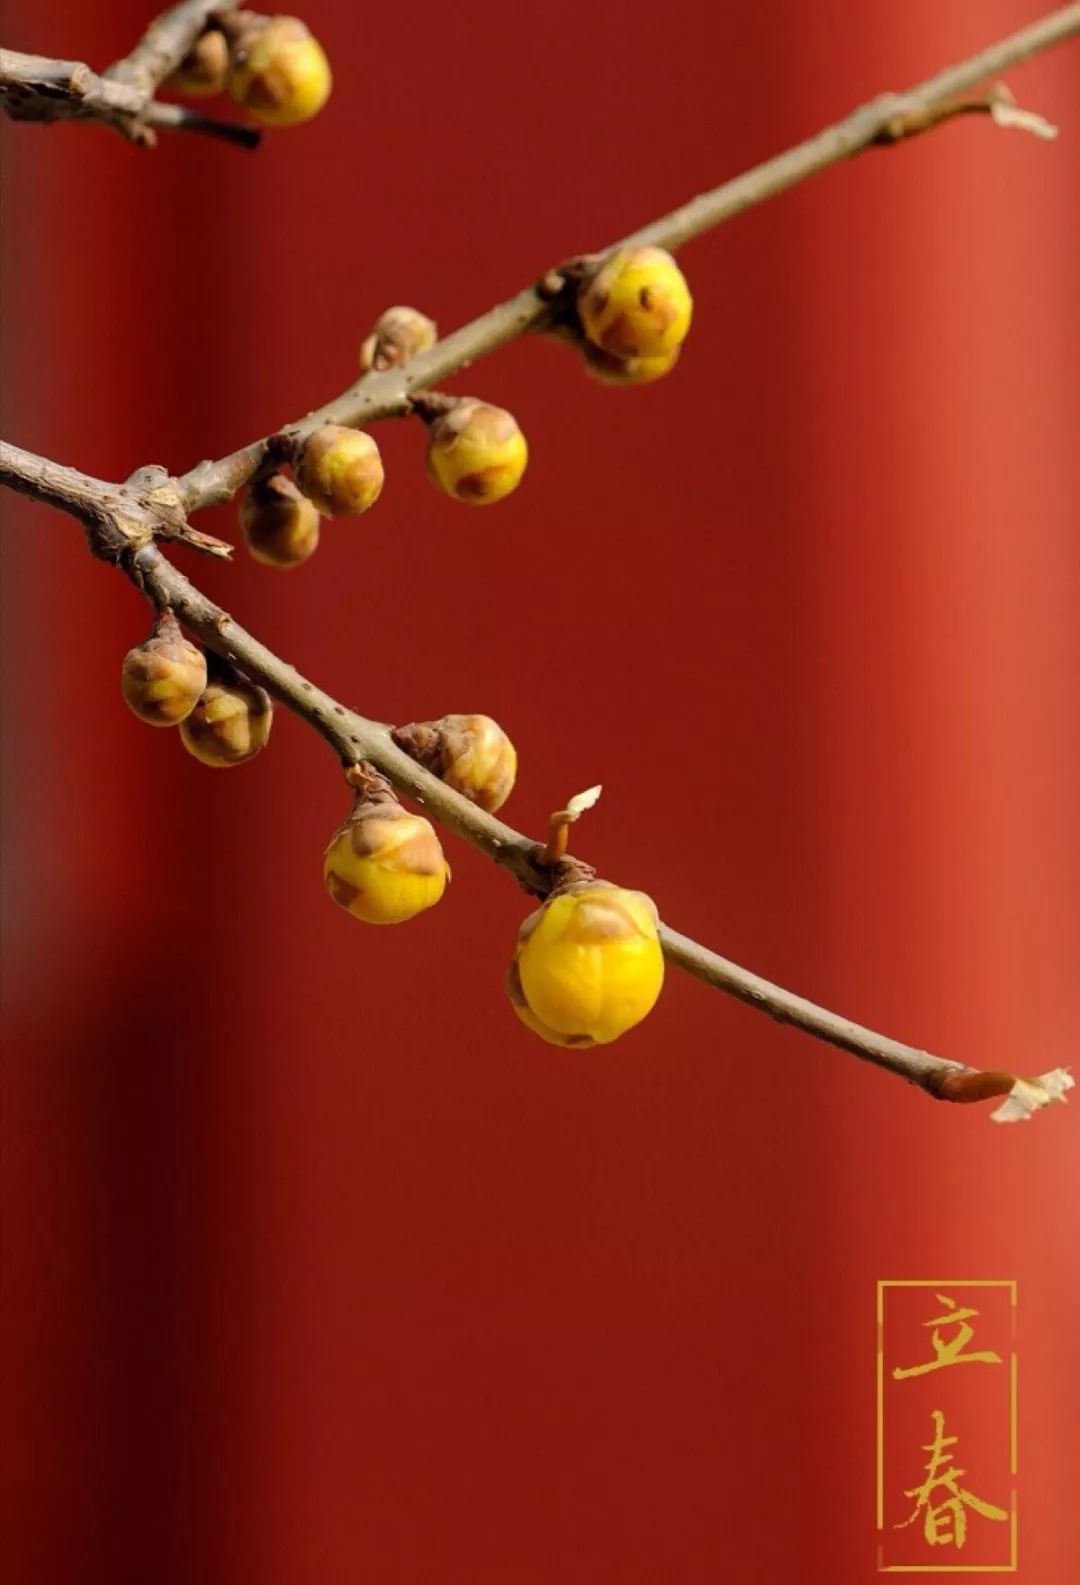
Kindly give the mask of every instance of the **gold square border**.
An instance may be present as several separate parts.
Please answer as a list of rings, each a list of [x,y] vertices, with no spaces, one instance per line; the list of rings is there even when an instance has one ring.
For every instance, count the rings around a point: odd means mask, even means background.
[[[876,1485],[877,1531],[884,1531],[884,1329],[885,1289],[890,1288],[1008,1288],[1010,1295],[1012,1345],[1010,1352],[1010,1471],[1013,1481],[1010,1516],[1010,1563],[995,1565],[884,1565],[883,1560],[883,1543],[879,1541],[877,1553],[877,1573],[894,1572],[932,1574],[957,1573],[1016,1573],[1018,1569],[1018,1498],[1016,1486],[1018,1455],[1018,1358],[1016,1346],[1018,1284],[1015,1279],[879,1279],[876,1285],[876,1365],[877,1387],[876,1423],[877,1478]]]

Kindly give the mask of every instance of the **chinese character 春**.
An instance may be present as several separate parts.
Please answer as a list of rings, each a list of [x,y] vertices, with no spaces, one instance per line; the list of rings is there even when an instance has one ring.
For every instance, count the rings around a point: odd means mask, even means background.
[[[938,1302],[944,1306],[947,1312],[921,1324],[932,1328],[931,1337],[935,1358],[922,1364],[909,1367],[895,1367],[892,1371],[893,1379],[901,1379],[925,1374],[944,1367],[967,1362],[1002,1363],[1000,1356],[992,1351],[964,1353],[964,1349],[974,1335],[974,1330],[968,1323],[969,1319],[980,1314],[976,1309],[957,1306],[956,1301],[938,1293]],[[940,1328],[957,1327],[955,1335],[946,1339]]]
[[[954,1545],[959,1549],[965,1545],[969,1508],[983,1517],[995,1521],[1005,1521],[1009,1517],[1005,1511],[979,1498],[958,1483],[967,1471],[954,1467],[951,1449],[959,1439],[944,1434],[944,1413],[940,1410],[933,1410],[934,1440],[922,1448],[931,1455],[925,1466],[926,1480],[919,1486],[904,1491],[904,1495],[915,1500],[915,1506],[909,1518],[896,1524],[893,1528],[905,1528],[922,1516],[925,1539],[929,1545]]]

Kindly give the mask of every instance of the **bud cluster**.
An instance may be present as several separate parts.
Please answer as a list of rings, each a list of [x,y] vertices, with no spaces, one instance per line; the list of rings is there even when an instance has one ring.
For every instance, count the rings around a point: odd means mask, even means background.
[[[656,1003],[663,982],[663,964],[656,907],[645,894],[593,880],[564,880],[521,926],[506,980],[507,994],[520,1020],[547,1043],[579,1049],[609,1043],[640,1022]],[[126,655],[122,670],[122,696],[140,719],[156,726],[177,725],[185,749],[207,767],[225,768],[247,763],[267,744],[273,720],[269,695],[214,654],[208,657],[184,636],[172,611],[161,611],[149,639]],[[405,810],[387,779],[363,762],[350,767],[346,776],[355,793],[353,808],[324,851],[323,874],[327,894],[341,909],[368,924],[400,924],[433,907],[443,896],[451,874],[435,830],[427,817]],[[486,714],[454,714],[392,730],[392,741],[446,785],[487,812],[498,811],[510,794],[516,777],[517,753],[505,731]],[[290,555],[289,536],[308,501],[289,481],[275,475],[252,492],[247,509],[249,540],[267,560]],[[564,814],[567,821],[595,803],[598,787],[572,800]]]
[[[519,1020],[547,1043],[579,1050],[613,1042],[644,1019],[658,1000],[665,974],[657,908],[646,894],[589,878],[587,867],[566,858],[550,896],[521,925],[504,986]],[[450,874],[435,832],[427,818],[404,811],[388,781],[369,765],[352,766],[346,777],[358,791],[354,808],[325,851],[324,882],[333,901],[368,924],[400,923],[433,906],[442,896]],[[485,716],[453,715],[392,730],[393,741],[432,774],[488,812],[499,808],[512,787],[517,760],[512,744],[497,723]],[[598,787],[571,800],[565,815],[572,819],[595,803]]]
[[[207,655],[183,635],[173,611],[166,609],[159,612],[149,639],[126,654],[121,671],[121,691],[126,704],[141,721],[154,726],[177,726],[184,748],[203,763],[216,768],[237,765],[249,760],[268,742],[272,721],[272,705],[268,694],[218,657]]]
[[[263,564],[281,568],[294,568],[310,558],[318,546],[320,516],[336,517],[362,514],[375,504],[383,488],[384,470],[376,442],[366,432],[339,425],[320,425],[295,446],[292,456],[292,478],[280,467],[257,475],[241,500],[239,516],[244,538],[253,557]]]
[[[182,93],[200,96],[226,93],[256,120],[268,126],[290,126],[310,119],[324,106],[331,92],[332,76],[325,53],[303,22],[292,16],[264,16],[248,11],[223,10],[195,43],[165,85]]]

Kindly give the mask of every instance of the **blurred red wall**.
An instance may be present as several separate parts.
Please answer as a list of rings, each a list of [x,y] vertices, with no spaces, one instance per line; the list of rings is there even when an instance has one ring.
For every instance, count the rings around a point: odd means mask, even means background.
[[[927,1097],[674,974],[646,1028],[588,1056],[541,1046],[514,1021],[500,980],[526,900],[486,860],[454,846],[452,894],[403,931],[364,931],[325,901],[320,854],[348,799],[322,743],[281,712],[266,755],[219,779],[123,710],[117,666],[148,623],[132,588],[90,560],[72,522],[5,500],[6,1042],[5,1188],[10,1577],[24,1585],[458,1585],[861,1585],[875,1576],[874,1285],[879,1277],[1011,1277],[1020,1290],[1020,1578],[1033,1585],[1076,1578],[1078,1117],[1061,1108],[1012,1130]],[[430,490],[412,425],[379,429],[389,482],[375,516],[327,526],[315,562],[289,576],[239,563],[189,569],[244,622],[348,702],[388,721],[483,709],[509,727],[523,758],[511,819],[534,833],[567,794],[601,780],[606,793],[579,844],[604,872],[651,891],[672,923],[774,978],[884,1030],[965,1060],[1035,1072],[1075,1058],[1080,738],[1076,717],[1080,348],[1080,44],[1010,73],[1018,97],[1064,126],[1055,145],[971,121],[823,175],[686,250],[699,316],[678,374],[637,393],[595,387],[562,345],[520,342],[455,382],[515,410],[533,447],[527,484],[492,512],[470,514]],[[1037,15],[1034,3],[626,4],[611,12],[309,1],[338,84],[324,115],[249,155],[200,140],[166,139],[148,156],[101,129],[6,127],[3,426],[7,438],[109,478],[150,460],[180,471],[293,417],[349,383],[359,338],[385,304],[413,301],[453,327],[571,252],[598,246],[886,89],[914,82]],[[128,48],[147,17],[141,0],[12,5],[6,43],[102,64]],[[199,521],[231,535],[228,508]]]

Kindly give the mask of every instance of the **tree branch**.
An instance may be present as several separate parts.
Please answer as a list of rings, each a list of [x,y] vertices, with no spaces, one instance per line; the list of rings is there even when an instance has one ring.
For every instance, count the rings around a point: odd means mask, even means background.
[[[1074,2],[901,94],[883,95],[809,139],[639,229],[612,246],[657,245],[673,251],[706,232],[824,170],[874,146],[891,145],[927,131],[959,115],[977,111],[996,119],[1007,93],[999,84],[973,99],[962,97],[989,77],[1080,32],[1080,4]],[[407,413],[412,397],[524,333],[544,330],[561,318],[573,317],[572,283],[559,268],[441,340],[403,367],[364,375],[340,395],[279,432],[299,439],[324,423],[358,426]],[[189,513],[227,500],[250,480],[278,436],[267,436],[214,462],[203,461],[177,481]]]
[[[566,866],[580,868],[580,861],[565,857],[553,865],[543,862],[545,847],[480,809],[410,758],[394,741],[389,727],[349,709],[300,674],[207,597],[162,554],[148,534],[138,528],[119,546],[110,538],[105,552],[93,542],[102,522],[115,524],[119,502],[130,498],[130,488],[104,482],[0,442],[0,482],[82,520],[97,554],[116,563],[158,609],[171,608],[185,628],[307,723],[327,742],[346,769],[362,761],[374,766],[401,793],[423,807],[431,817],[507,869],[530,895],[547,896]],[[939,1101],[969,1102],[1017,1094],[1018,1085],[1036,1089],[1035,1106],[1045,1104],[1037,1081],[1019,1080],[1014,1073],[982,1070],[931,1054],[857,1024],[759,976],[662,923],[660,937],[665,957],[672,965],[782,1022],[903,1078]]]
[[[486,813],[409,758],[393,741],[390,728],[351,711],[304,678],[199,591],[158,549],[155,539],[178,539],[215,554],[228,554],[228,547],[190,528],[185,514],[234,495],[272,451],[326,423],[357,425],[409,411],[415,394],[524,332],[573,322],[574,268],[563,267],[449,336],[401,368],[365,375],[337,398],[285,430],[171,480],[162,468],[142,468],[124,484],[108,483],[0,443],[0,483],[68,513],[83,523],[92,553],[117,565],[158,608],[169,607],[206,646],[236,665],[321,734],[347,769],[365,760],[444,825],[509,870],[533,895],[546,896],[571,858],[545,863],[545,847]],[[999,85],[975,100],[962,97],[984,78],[1080,31],[1080,4],[1073,3],[902,95],[885,95],[808,140],[630,235],[623,244],[654,244],[672,249],[829,166],[875,145],[891,144],[973,111],[987,111],[998,123],[1053,135],[1042,119],[1014,109]],[[935,1098],[957,1102],[1007,1096],[995,1118],[1022,1117],[1063,1094],[1073,1081],[1062,1069],[1035,1080],[975,1069],[883,1036],[773,984],[664,925],[660,937],[668,962],[779,1020],[910,1081]],[[180,5],[157,24],[155,41],[133,52],[138,70],[151,78],[177,47],[165,24],[200,7]],[[126,87],[110,79],[110,92]]]
[[[49,123],[61,120],[97,121],[118,131],[125,139],[144,147],[154,147],[157,129],[201,133],[248,148],[257,147],[262,137],[257,127],[219,121],[186,107],[157,101],[153,96],[161,82],[177,67],[212,15],[230,9],[236,0],[186,0],[158,18],[128,54],[98,75],[85,63],[55,59],[6,49],[0,51],[0,105],[13,120]]]

